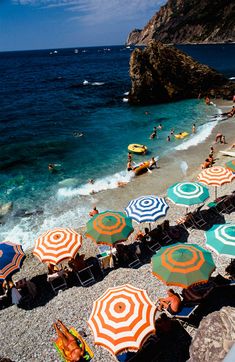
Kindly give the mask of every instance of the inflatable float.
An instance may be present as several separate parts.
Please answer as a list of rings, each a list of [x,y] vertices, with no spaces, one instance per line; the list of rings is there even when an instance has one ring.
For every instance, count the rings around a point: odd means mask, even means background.
[[[128,149],[128,151],[133,152],[131,153],[141,154],[145,153],[147,151],[147,147],[145,145],[137,144],[129,144]]]
[[[183,133],[176,134],[175,137],[177,139],[182,139],[186,137],[187,135],[188,137],[188,133],[186,132],[181,132]]]
[[[142,174],[146,172],[147,172],[147,171],[149,167],[150,163],[151,162],[147,161],[145,162],[144,162],[137,166],[133,168],[133,170],[137,176]]]

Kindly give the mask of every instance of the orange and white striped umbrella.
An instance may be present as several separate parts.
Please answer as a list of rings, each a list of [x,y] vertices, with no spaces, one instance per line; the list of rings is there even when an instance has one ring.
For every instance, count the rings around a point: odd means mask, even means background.
[[[124,350],[138,350],[143,343],[147,336],[155,331],[155,319],[156,307],[149,298],[145,290],[140,289],[127,284],[121,286],[110,288],[98,299],[93,304],[93,309],[89,319],[88,323],[94,335],[95,340],[95,344],[99,344],[108,349],[114,356]]]
[[[202,171],[198,176],[198,180],[202,183],[213,186],[221,186],[224,184],[230,183],[235,177],[235,175],[228,169],[224,167],[220,166],[213,166],[215,167],[208,168]],[[215,189],[216,193],[217,189]]]
[[[73,258],[77,253],[82,244],[82,236],[72,229],[68,228],[55,228],[44,233],[37,239],[33,253],[36,256],[43,262],[47,262],[54,265],[59,263],[66,259]]]

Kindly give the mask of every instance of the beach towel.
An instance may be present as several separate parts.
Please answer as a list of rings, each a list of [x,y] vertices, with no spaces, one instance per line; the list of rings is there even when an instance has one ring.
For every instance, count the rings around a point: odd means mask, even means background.
[[[83,341],[85,345],[85,350],[84,355],[80,360],[80,362],[87,362],[91,361],[94,355],[86,341],[83,338]],[[62,362],[68,362],[68,360],[64,358],[64,356],[62,350],[62,346],[61,342],[59,338],[57,338],[53,343],[56,349],[60,356]],[[69,330],[70,334],[76,337],[78,345],[81,347],[82,346],[81,341],[79,336],[78,338],[78,333],[75,328],[71,327]]]

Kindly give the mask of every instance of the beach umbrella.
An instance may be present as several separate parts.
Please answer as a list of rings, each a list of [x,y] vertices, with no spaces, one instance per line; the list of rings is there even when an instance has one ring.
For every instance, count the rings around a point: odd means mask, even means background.
[[[106,211],[93,216],[87,223],[87,230],[86,235],[92,239],[99,244],[106,244],[111,246],[118,242],[126,240],[129,236],[134,230],[132,224],[132,220],[123,213],[121,212],[110,211]]]
[[[205,201],[209,196],[209,192],[208,188],[197,182],[180,182],[174,184],[168,188],[167,193],[167,197],[174,203],[182,206],[186,206],[186,207],[201,203]]]
[[[36,240],[35,247],[33,253],[39,260],[43,262],[47,262],[54,265],[58,264],[67,259],[70,259],[76,256],[77,253],[82,244],[82,236],[74,230],[70,228],[55,228],[44,233]]]
[[[212,226],[212,228],[205,232],[206,241],[206,245],[216,253],[219,255],[227,256],[231,258],[235,258],[235,224],[217,224]]]
[[[178,286],[186,288],[195,283],[206,282],[211,274],[215,270],[215,265],[210,252],[195,244],[189,244],[177,243],[172,246],[163,247],[151,258],[152,266],[152,273],[167,285]]]
[[[224,184],[230,183],[235,177],[235,176],[231,171],[224,167],[220,166],[213,166],[215,167],[208,168],[203,170],[198,176],[198,180],[202,183],[208,185],[215,186],[215,198],[217,198],[217,186],[221,186]]]
[[[148,195],[146,196],[142,196],[138,198],[131,200],[125,210],[128,216],[139,223],[146,222],[153,222],[160,218],[165,216],[169,207],[164,198],[155,196],[153,195]]]
[[[22,249],[21,245],[12,243],[7,241],[0,243],[0,280],[4,280],[8,277],[9,277],[20,269],[25,258],[25,255]]]
[[[235,160],[230,160],[232,161],[229,161],[225,164],[226,168],[230,170],[231,172],[235,173]]]
[[[93,303],[93,308],[88,323],[94,335],[95,344],[101,345],[109,350],[114,356],[124,350],[138,350],[145,340],[148,335],[155,332],[155,319],[156,307],[149,298],[145,290],[140,289],[127,284],[116,287],[108,288],[102,296]]]

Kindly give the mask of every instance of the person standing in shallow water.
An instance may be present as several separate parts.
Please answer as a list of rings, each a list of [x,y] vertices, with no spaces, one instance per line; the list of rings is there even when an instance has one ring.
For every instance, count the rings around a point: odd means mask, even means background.
[[[196,134],[194,133],[196,133],[196,126],[197,125],[193,124],[192,129],[192,133]]]

